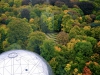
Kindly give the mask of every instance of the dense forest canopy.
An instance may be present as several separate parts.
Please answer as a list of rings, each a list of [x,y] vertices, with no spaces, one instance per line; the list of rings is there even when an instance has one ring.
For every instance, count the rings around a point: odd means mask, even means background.
[[[13,49],[26,49],[37,53],[43,57],[45,59],[46,59],[51,66],[54,73],[54,75],[100,75],[100,6],[100,0],[0,0],[0,53]]]

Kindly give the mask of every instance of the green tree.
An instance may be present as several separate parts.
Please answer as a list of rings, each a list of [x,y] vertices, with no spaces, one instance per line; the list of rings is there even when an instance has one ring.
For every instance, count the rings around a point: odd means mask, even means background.
[[[96,6],[94,7],[99,8],[100,4],[100,0],[88,0],[93,2],[92,3]]]
[[[41,51],[40,55],[44,57],[47,61],[50,61],[54,56],[55,51],[54,53],[55,49],[54,47],[55,45],[54,41],[50,40],[46,39],[48,40],[44,40],[42,46],[41,44],[41,48],[40,53]]]
[[[61,27],[62,19],[62,14],[57,15],[59,14],[55,15],[54,16],[54,31],[58,31],[57,32],[61,31]]]
[[[73,55],[75,54],[72,52],[67,50],[65,46],[60,46],[62,47],[58,46],[61,48],[61,51],[57,52],[54,53],[56,53],[55,56],[55,63],[57,63],[53,66],[51,67],[55,67],[54,72],[56,75],[66,75],[66,71],[64,69],[66,65],[66,63],[67,63],[75,58],[74,57]],[[56,64],[56,68],[55,66]]]
[[[0,21],[0,23],[5,24],[6,24],[7,17],[6,14],[1,14]]]
[[[0,26],[0,52],[1,54],[4,50],[3,43],[3,40],[4,42],[7,36],[7,30],[6,26],[2,26],[4,25]]]
[[[28,44],[27,49],[28,49],[37,53],[40,54],[40,47],[45,39],[46,37],[46,35],[42,32],[38,31],[34,31],[36,32],[33,32],[29,35],[28,40]]]
[[[91,30],[91,26],[84,26],[83,30],[84,32],[87,36],[91,36],[92,34]]]
[[[85,20],[87,24],[92,22],[92,19],[90,15],[85,15],[84,18],[85,16]]]
[[[27,9],[23,9],[21,12],[21,18],[25,18],[29,20],[30,18],[30,11]]]
[[[77,35],[83,35],[81,36],[85,35],[83,30],[78,26],[75,26],[70,30],[69,35],[69,39],[75,38]]]
[[[18,1],[20,0],[14,0],[14,4],[18,7],[21,6],[22,2],[22,0]]]
[[[84,57],[88,57],[92,55],[93,53],[92,46],[90,42],[86,42],[85,41],[81,42],[77,42],[74,47],[74,48],[76,55],[81,53],[83,56]]]
[[[9,5],[12,7],[14,3],[14,0],[8,0]]]
[[[95,39],[100,40],[100,27],[98,26],[99,27],[92,28],[91,33],[92,31],[92,37],[97,38]]]
[[[61,23],[62,29],[62,30],[68,33],[71,29],[73,24],[74,24],[74,20],[72,18],[69,14],[67,14],[63,16],[62,21],[62,25]]]
[[[9,4],[7,3],[0,2],[0,13],[3,13],[10,10]]]
[[[93,47],[96,45],[97,41],[95,38],[91,37],[87,37],[86,40],[91,43]]]
[[[1,38],[2,40],[1,35],[0,33],[0,35],[0,53],[4,52],[3,51],[3,46]]]
[[[68,8],[68,6],[64,4],[63,6],[62,4],[62,10],[67,10]]]
[[[41,15],[41,29],[43,32],[47,32],[55,30],[54,29],[54,15],[50,12],[51,10],[51,8],[48,7],[48,9],[46,7],[46,11],[44,11]],[[50,10],[48,10],[49,8]]]
[[[20,41],[25,42],[27,40],[28,36],[32,31],[32,29],[30,25],[29,26],[29,22],[28,24],[24,19],[16,19],[18,18],[15,19],[10,22],[9,21],[8,28],[9,28],[8,33],[8,37],[7,35],[9,43],[12,43],[10,44],[15,43],[19,40],[22,40]]]
[[[35,13],[39,18],[41,15],[41,10],[39,8],[38,6],[38,8],[34,8],[33,12],[35,12]]]
[[[5,51],[17,49],[21,49],[21,46],[19,44],[15,43],[11,44],[10,46],[5,49]]]
[[[54,75],[56,74],[58,63],[56,60],[56,58],[52,58],[49,62],[50,66],[51,66],[54,73]]]
[[[100,21],[100,15],[97,15],[96,17],[97,18],[95,19]]]

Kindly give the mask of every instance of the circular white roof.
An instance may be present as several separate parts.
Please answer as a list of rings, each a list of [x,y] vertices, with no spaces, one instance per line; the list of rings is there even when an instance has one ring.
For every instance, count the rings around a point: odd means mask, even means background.
[[[41,57],[37,54],[29,51],[23,50],[11,50],[13,51],[9,51],[1,54],[0,57],[0,75],[52,75],[52,72],[50,67],[42,57]]]

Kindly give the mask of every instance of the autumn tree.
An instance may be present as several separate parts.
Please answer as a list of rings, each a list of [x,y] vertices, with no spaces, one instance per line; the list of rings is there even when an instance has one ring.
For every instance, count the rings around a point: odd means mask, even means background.
[[[95,53],[91,56],[91,61],[93,61],[97,63],[100,63],[100,53],[97,52]],[[89,61],[88,63],[90,63]],[[100,50],[100,49],[99,48],[99,50]]]
[[[92,73],[88,67],[86,65],[83,70],[83,74],[81,75],[92,75]]]
[[[88,66],[92,73],[92,75],[99,75],[100,73],[100,65],[96,62],[92,62],[90,61]]]
[[[84,32],[87,36],[91,36],[92,34],[91,30],[91,26],[84,26],[83,30]]]
[[[85,19],[86,23],[91,23],[92,21],[92,17],[91,19],[90,15],[85,15]]]
[[[97,43],[95,46],[94,52],[100,54],[100,41],[98,42]]]
[[[69,39],[68,34],[65,32],[64,31],[60,32],[57,36],[57,40],[58,44],[65,45],[66,45]]]
[[[68,53],[65,47],[66,46],[62,47],[61,45],[56,45],[55,43],[55,49],[54,50],[56,51],[53,52],[54,56],[53,57],[49,62],[49,63],[51,66],[53,70],[54,74],[61,75],[65,75],[66,73],[64,69],[64,68],[66,64],[69,60],[69,58],[72,57],[71,53],[69,51]],[[54,44],[53,42],[52,44]],[[51,53],[50,55],[52,55]],[[49,41],[49,40],[48,39],[48,41]],[[70,56],[69,55],[70,53]],[[46,58],[46,57],[45,56],[45,58]],[[66,59],[68,60],[65,60]]]
[[[80,39],[78,39],[72,38],[67,44],[67,49],[70,51],[74,50],[74,47],[77,42],[80,42]]]
[[[79,8],[72,8],[68,10],[67,14],[69,14],[74,20],[78,18],[79,17],[84,15],[83,11]]]

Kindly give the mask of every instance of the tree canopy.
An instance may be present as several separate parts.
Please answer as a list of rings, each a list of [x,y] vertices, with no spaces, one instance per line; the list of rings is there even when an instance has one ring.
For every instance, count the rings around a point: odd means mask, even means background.
[[[49,63],[52,68],[54,75],[92,75],[99,75],[100,73],[100,6],[100,0],[0,0],[0,53],[10,50],[15,49],[22,49],[26,50],[26,49],[37,53],[43,57]]]
[[[19,40],[23,41],[23,42],[27,39],[29,34],[32,32],[32,28],[31,27],[24,19],[16,19],[12,20],[11,22],[9,22],[8,26],[9,30],[8,31],[8,37],[7,35],[9,43],[12,43],[10,44],[15,43]]]

